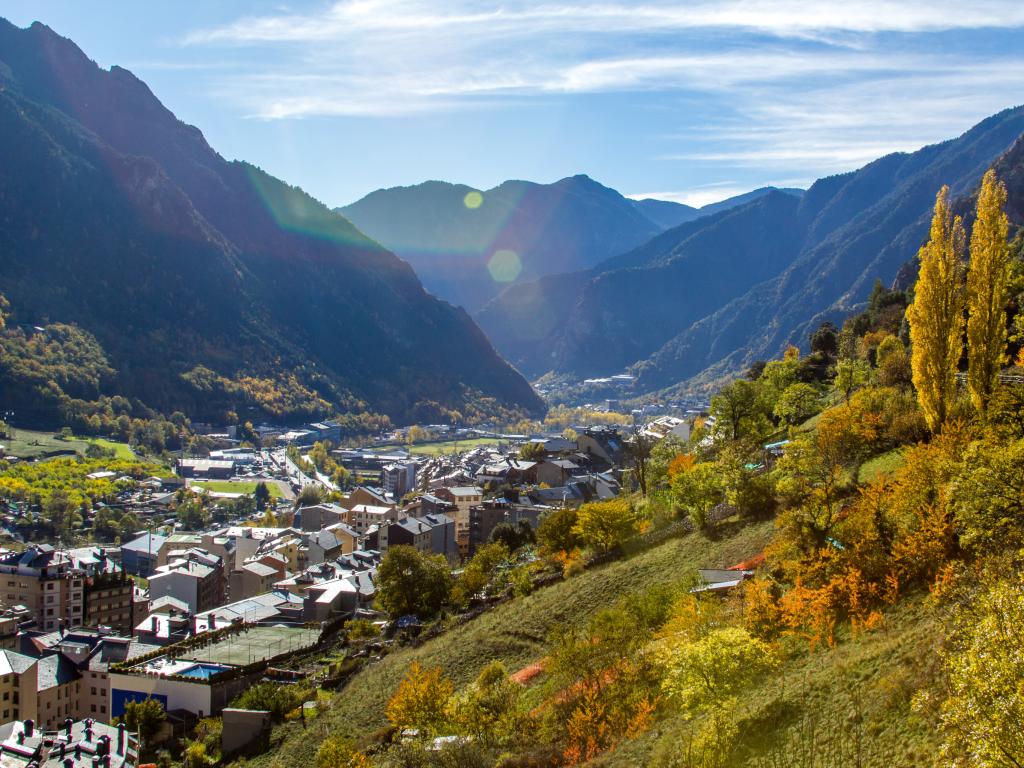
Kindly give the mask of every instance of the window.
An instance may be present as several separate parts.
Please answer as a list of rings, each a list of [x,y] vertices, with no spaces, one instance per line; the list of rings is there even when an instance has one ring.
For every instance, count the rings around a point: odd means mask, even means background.
[[[102,714],[106,714],[106,706],[104,705],[100,705],[100,713]]]
[[[96,687],[92,686],[90,691],[91,695],[95,696],[97,693]]]
[[[10,692],[6,691],[3,694],[3,699],[4,701],[8,701],[10,697]]]
[[[92,705],[91,706],[91,712],[95,713],[97,710],[96,705],[94,704]]]
[[[3,716],[5,720],[5,721],[9,719],[10,715],[9,714],[9,710],[5,709],[4,711],[3,709]]]

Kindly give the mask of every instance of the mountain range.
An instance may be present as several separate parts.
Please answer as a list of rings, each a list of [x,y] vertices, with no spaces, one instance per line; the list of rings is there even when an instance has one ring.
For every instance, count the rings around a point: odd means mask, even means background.
[[[139,79],[123,68],[100,69],[73,43],[38,22],[23,30],[0,18],[0,290],[13,306],[12,323],[30,327],[51,322],[74,324],[98,340],[115,375],[107,394],[122,394],[168,413],[178,408],[198,418],[222,418],[229,409],[287,418],[365,409],[407,421],[434,418],[487,401],[490,411],[542,412],[543,404],[526,381],[502,359],[466,312],[427,293],[410,266],[310,196],[247,163],[226,161],[208,145],[199,129],[179,121]]]
[[[525,282],[545,276],[587,269],[644,243],[666,229],[743,204],[771,192],[768,187],[701,208],[655,199],[632,200],[582,174],[546,184],[511,179],[489,190],[438,181],[378,190],[338,210],[364,232],[410,263],[428,290],[475,313],[509,284]],[[785,190],[794,196],[802,190]]]
[[[936,191],[947,183],[954,197],[970,196],[983,174],[1024,132],[1024,108],[1013,108],[990,117],[957,138],[910,153],[893,153],[854,171],[818,180],[800,197],[773,191],[743,205],[673,227],[638,247],[588,268],[510,286],[477,313],[477,319],[500,351],[526,374],[535,377],[550,372],[572,377],[604,375],[630,369],[636,376],[636,392],[646,393],[711,386],[757,360],[774,356],[790,344],[806,347],[809,334],[824,320],[840,320],[865,300],[876,278],[890,284],[925,239]]]

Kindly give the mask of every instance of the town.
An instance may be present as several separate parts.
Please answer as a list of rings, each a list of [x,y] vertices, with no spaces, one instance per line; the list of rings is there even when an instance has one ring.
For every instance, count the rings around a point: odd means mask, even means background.
[[[192,425],[211,448],[202,456],[180,455],[166,472],[138,478],[98,463],[86,480],[116,482],[117,494],[89,509],[75,542],[38,543],[24,534],[26,521],[38,520],[44,511],[10,494],[2,500],[8,545],[0,553],[1,604],[0,637],[5,665],[2,721],[16,725],[5,738],[3,753],[19,754],[33,730],[105,733],[108,741],[124,742],[125,721],[135,726],[129,753],[118,752],[125,765],[138,756],[139,706],[155,700],[164,714],[145,736],[149,752],[194,733],[203,718],[223,718],[221,754],[226,757],[261,749],[272,725],[265,712],[233,706],[241,694],[259,684],[299,687],[301,681],[326,680],[339,666],[310,660],[344,644],[347,627],[361,628],[387,644],[421,627],[415,610],[397,616],[378,600],[378,571],[389,550],[404,546],[426,557],[439,558],[457,577],[481,550],[512,535],[532,542],[541,523],[552,512],[615,498],[636,484],[634,446],[670,438],[686,444],[696,427],[715,421],[705,410],[673,406],[679,416],[632,414],[641,425],[573,425],[556,433],[523,435],[432,425],[393,430],[365,448],[335,448],[341,437],[336,422],[318,422],[291,429],[262,426],[251,430],[257,442],[239,440],[237,429]],[[111,541],[84,541],[110,513],[137,526]],[[12,466],[60,461],[60,451],[32,458],[3,457]],[[482,590],[466,597],[466,608],[487,603]]]

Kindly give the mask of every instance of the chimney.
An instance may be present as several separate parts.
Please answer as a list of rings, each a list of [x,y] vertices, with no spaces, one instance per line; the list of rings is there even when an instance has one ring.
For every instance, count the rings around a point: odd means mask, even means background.
[[[117,729],[118,729],[117,754],[123,756],[125,753],[125,733],[126,727],[123,722],[118,724]]]
[[[26,719],[24,722],[24,727],[23,731],[26,737],[30,737],[33,735],[35,723],[32,719]]]
[[[66,751],[66,742],[60,740],[59,745],[59,757],[64,759]]]
[[[63,768],[74,768],[74,760],[69,757],[63,760]]]
[[[73,720],[70,718],[65,718],[64,724],[67,736],[70,741],[72,730]]]
[[[208,621],[209,629],[212,630],[216,628],[216,616],[212,612],[209,616]]]
[[[23,745],[25,740],[25,734],[22,730],[22,732],[18,732],[17,737],[17,742],[19,745]]]
[[[86,727],[84,732],[85,740],[91,743],[93,734],[90,722],[86,721]]]
[[[75,759],[77,760],[81,758],[81,745],[80,743],[76,743],[75,748]]]

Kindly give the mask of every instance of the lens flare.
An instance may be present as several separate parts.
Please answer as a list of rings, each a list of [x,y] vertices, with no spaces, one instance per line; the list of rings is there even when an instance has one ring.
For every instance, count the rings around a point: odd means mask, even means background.
[[[487,267],[493,280],[500,283],[508,283],[514,281],[522,271],[522,265],[519,256],[512,250],[503,249],[495,252],[488,262]]]
[[[474,190],[467,193],[464,198],[463,203],[467,209],[474,210],[480,207],[483,202],[483,195],[479,192]]]

